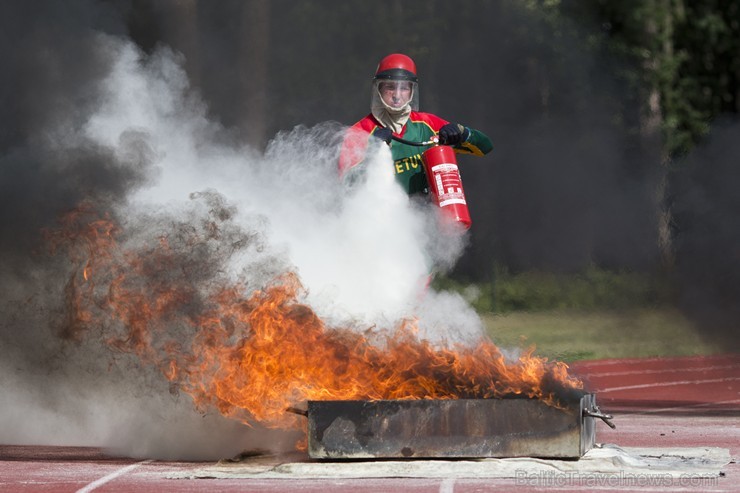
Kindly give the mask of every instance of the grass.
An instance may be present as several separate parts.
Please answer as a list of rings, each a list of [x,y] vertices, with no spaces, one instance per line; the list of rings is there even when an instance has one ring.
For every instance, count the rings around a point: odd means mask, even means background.
[[[701,337],[701,331],[675,307],[675,289],[669,275],[659,273],[610,270],[589,266],[578,272],[560,273],[532,270],[513,273],[495,266],[491,283],[467,284],[442,276],[435,278],[435,288],[458,291],[480,314],[492,339],[503,348],[536,346],[535,355],[566,361],[609,358],[660,357],[716,354],[728,350],[717,343]]]
[[[512,274],[502,269],[496,269],[492,282],[477,284],[467,284],[442,276],[437,276],[434,281],[434,288],[458,291],[480,312],[507,313],[511,312],[557,310],[602,310],[606,309],[617,310],[639,307],[656,306],[670,301],[673,293],[668,279],[656,274],[625,271],[611,271],[591,266],[578,273],[556,273],[544,271],[528,271]]]
[[[703,340],[698,331],[680,312],[671,308],[648,308],[644,307],[618,310],[553,310],[533,312],[516,311],[502,314],[486,313],[481,315],[490,336],[501,347],[523,347],[536,346],[535,355],[566,361],[589,359],[700,355],[722,353],[722,348]]]

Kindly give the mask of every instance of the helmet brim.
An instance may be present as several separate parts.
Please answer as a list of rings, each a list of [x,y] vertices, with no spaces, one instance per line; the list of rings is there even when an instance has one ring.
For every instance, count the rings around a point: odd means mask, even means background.
[[[374,76],[374,80],[398,80],[405,81],[418,82],[418,77],[414,73],[404,69],[398,68],[390,69],[378,73]]]

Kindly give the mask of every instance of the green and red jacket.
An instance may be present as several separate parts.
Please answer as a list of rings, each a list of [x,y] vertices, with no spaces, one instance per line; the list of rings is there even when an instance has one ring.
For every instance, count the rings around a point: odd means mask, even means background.
[[[422,147],[403,144],[394,140],[390,143],[392,157],[394,161],[394,172],[397,180],[409,194],[422,193],[427,193],[428,187],[422,160],[422,154],[429,146]],[[382,127],[371,113],[350,128],[344,140],[339,160],[339,171],[343,175],[362,162],[371,136],[377,129]],[[419,142],[429,141],[431,137],[437,134],[440,128],[449,122],[432,114],[412,111],[407,122],[399,134],[393,134],[408,141]],[[470,154],[481,156],[487,154],[492,148],[492,144],[489,138],[481,132],[468,127],[469,133],[467,140],[454,147],[455,153]]]

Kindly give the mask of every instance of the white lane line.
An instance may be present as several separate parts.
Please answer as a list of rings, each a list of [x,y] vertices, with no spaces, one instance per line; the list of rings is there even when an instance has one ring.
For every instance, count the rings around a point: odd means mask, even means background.
[[[652,370],[637,370],[614,372],[592,373],[585,373],[584,377],[595,377],[618,376],[637,374],[675,373],[680,372],[694,372],[709,371],[740,368],[740,365],[726,365],[724,366],[715,366],[692,368],[676,368]]]
[[[152,459],[150,459],[135,463],[127,466],[117,470],[97,480],[78,490],[76,493],[88,493],[107,483],[120,476],[144,464],[152,462]]]
[[[718,356],[716,357],[709,357],[705,358],[701,357],[660,357],[640,358],[614,359],[603,361],[596,361],[592,362],[592,366],[598,367],[605,366],[603,367],[618,365],[633,366],[637,364],[641,365],[645,363],[664,362],[690,362],[705,359],[704,363],[709,363],[713,360],[718,363],[721,362],[716,360],[732,361],[733,364],[737,364],[740,358],[733,356]],[[586,366],[589,366],[587,362]]]
[[[440,483],[439,493],[453,493],[454,491],[455,478],[449,478],[444,480]]]
[[[715,383],[740,380],[740,377],[730,377],[726,378],[713,379],[701,380],[693,380],[683,381],[665,382],[645,384],[607,388],[598,390],[599,393],[613,392],[616,391],[646,388],[665,387],[669,386],[686,385],[698,384]]]
[[[740,403],[740,399],[734,399],[732,400],[727,400],[715,402],[709,402],[690,404],[659,409],[650,409],[644,410],[637,414],[645,414],[660,413],[679,410],[683,409],[698,408],[709,406],[719,406],[723,405]]]

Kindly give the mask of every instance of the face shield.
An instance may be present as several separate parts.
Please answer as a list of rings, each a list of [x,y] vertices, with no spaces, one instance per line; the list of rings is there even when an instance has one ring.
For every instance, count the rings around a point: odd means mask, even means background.
[[[414,111],[418,111],[419,106],[418,83],[413,81],[403,80],[376,79],[373,83],[372,103],[376,105],[379,101],[386,109],[389,113],[400,113],[409,108]]]

